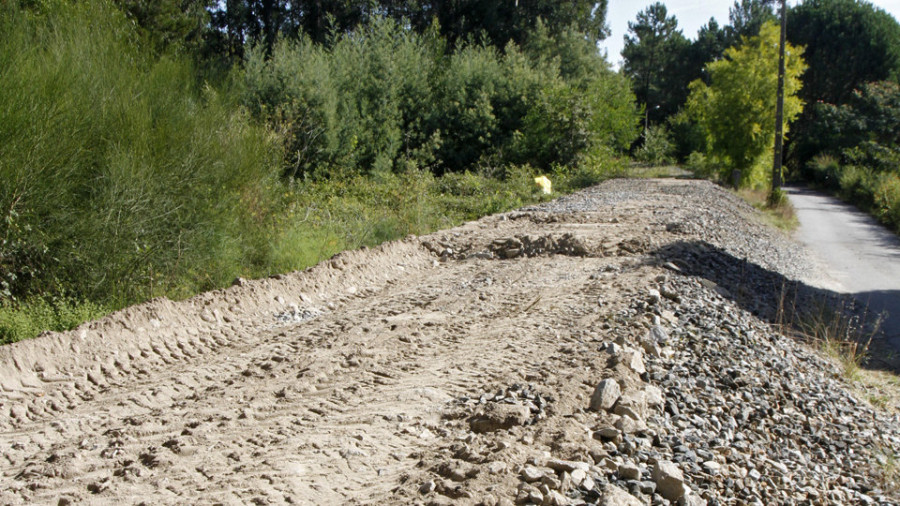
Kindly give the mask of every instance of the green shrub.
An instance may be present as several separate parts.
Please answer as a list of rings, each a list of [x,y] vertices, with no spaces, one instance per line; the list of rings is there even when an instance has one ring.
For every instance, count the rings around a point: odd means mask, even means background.
[[[900,176],[892,173],[882,173],[877,176],[874,190],[873,201],[873,209],[874,213],[879,220],[889,225],[896,231],[900,231]]]
[[[575,191],[595,185],[614,177],[620,177],[625,175],[625,167],[621,160],[616,158],[611,148],[600,148],[589,154],[582,163],[575,167],[571,167],[560,165],[555,166],[551,177],[555,188],[562,192]]]
[[[33,337],[46,330],[63,331],[72,329],[86,321],[97,318],[109,312],[109,308],[99,304],[62,297],[55,297],[47,298],[33,297],[26,300],[0,304],[0,344],[10,343]]]
[[[695,151],[689,155],[685,163],[685,167],[696,175],[701,177],[714,178],[720,173],[720,170],[713,159],[700,152]]]
[[[263,194],[277,164],[277,147],[264,129],[254,126],[213,89],[197,90],[192,63],[175,57],[156,59],[136,46],[133,25],[109,3],[99,2],[61,3],[40,11],[28,11],[9,1],[0,6],[0,114],[0,271],[5,272],[6,294],[21,297],[58,294],[61,288],[80,299],[121,304],[160,294],[185,295],[225,283],[247,268],[248,259],[263,240],[260,217],[268,212]]]
[[[668,130],[664,125],[652,125],[644,133],[643,144],[635,151],[635,158],[642,163],[652,166],[658,166],[672,163],[673,159],[674,146],[671,140],[671,135]]]
[[[830,155],[822,154],[813,158],[808,165],[808,168],[811,173],[813,180],[818,184],[833,189],[840,189],[840,175],[841,169],[839,161],[836,157]]]
[[[638,123],[634,97],[627,79],[611,70],[583,38],[568,32],[559,35],[561,43],[555,45],[545,32],[543,42],[522,50],[511,44],[502,53],[493,47],[463,43],[447,55],[443,42],[435,33],[419,35],[390,20],[381,19],[352,33],[337,34],[330,46],[319,46],[307,40],[278,42],[270,57],[260,48],[247,52],[242,83],[242,102],[254,115],[269,122],[284,138],[286,173],[290,176],[329,176],[403,170],[406,165],[429,168],[434,174],[508,165],[530,165],[546,170],[554,164],[577,165],[589,151],[602,146],[625,150],[636,137]]]

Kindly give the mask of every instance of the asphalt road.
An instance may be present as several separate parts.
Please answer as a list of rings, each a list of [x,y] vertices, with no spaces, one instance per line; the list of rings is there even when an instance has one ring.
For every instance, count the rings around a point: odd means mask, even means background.
[[[809,247],[818,258],[830,277],[836,282],[838,291],[853,295],[874,314],[885,312],[887,317],[883,325],[886,337],[894,349],[900,351],[900,238],[879,224],[870,216],[832,197],[801,187],[785,188],[795,209],[800,225],[794,236]]]

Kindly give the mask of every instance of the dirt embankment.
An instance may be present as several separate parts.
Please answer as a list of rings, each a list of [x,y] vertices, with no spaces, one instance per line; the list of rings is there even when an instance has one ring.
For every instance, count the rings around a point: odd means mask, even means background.
[[[803,249],[757,222],[752,209],[709,183],[692,181],[622,181],[615,181],[545,205],[483,219],[452,230],[340,255],[305,272],[253,281],[177,303],[159,299],[74,330],[0,348],[0,445],[3,449],[0,504],[146,503],[151,504],[347,504],[461,503],[466,504],[735,504],[892,502],[898,495],[884,475],[900,449],[898,423],[852,396],[828,362],[772,330],[782,291],[799,300],[830,295],[814,287]]]

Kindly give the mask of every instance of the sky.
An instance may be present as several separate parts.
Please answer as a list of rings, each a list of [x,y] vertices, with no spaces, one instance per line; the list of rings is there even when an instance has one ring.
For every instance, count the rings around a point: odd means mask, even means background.
[[[678,21],[678,26],[686,37],[692,40],[696,38],[696,34],[700,27],[708,22],[711,17],[715,18],[721,27],[728,24],[728,9],[734,4],[734,0],[660,0],[666,5],[669,16],[674,15]],[[618,67],[621,62],[621,51],[624,45],[624,36],[627,32],[629,21],[635,21],[638,12],[653,4],[657,0],[609,0],[607,16],[607,21],[612,33],[608,38],[600,43],[601,51],[608,50],[608,60]],[[900,0],[875,0],[870,3],[887,11],[896,18],[900,20]],[[798,0],[789,0],[787,5],[792,6],[797,4]]]

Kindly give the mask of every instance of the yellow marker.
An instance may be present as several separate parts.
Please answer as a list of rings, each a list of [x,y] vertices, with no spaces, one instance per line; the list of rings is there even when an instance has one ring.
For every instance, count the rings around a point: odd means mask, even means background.
[[[544,194],[552,194],[552,184],[550,180],[545,176],[540,176],[534,178],[535,183],[542,188]]]

